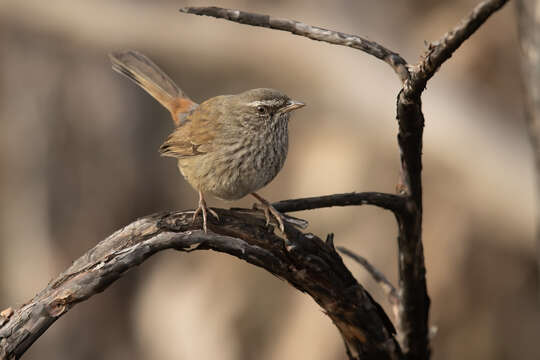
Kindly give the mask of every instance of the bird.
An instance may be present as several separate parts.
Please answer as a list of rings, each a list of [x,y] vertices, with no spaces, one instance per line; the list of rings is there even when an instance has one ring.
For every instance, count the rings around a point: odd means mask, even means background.
[[[202,215],[204,233],[208,232],[207,222],[208,212],[219,221],[219,215],[207,205],[205,195],[208,194],[223,200],[237,200],[250,194],[258,200],[264,213],[267,225],[271,222],[270,217],[274,217],[280,230],[284,233],[284,223],[285,217],[257,192],[274,179],[284,165],[288,150],[288,125],[291,112],[306,105],[302,102],[294,100],[278,90],[267,88],[256,88],[232,95],[221,95],[213,97],[199,104],[190,99],[162,69],[141,52],[130,50],[109,53],[113,70],[129,78],[154,98],[171,113],[175,128],[159,149],[160,155],[176,158],[180,172],[188,182],[199,194],[198,208],[193,213],[192,221],[195,222],[198,215]]]

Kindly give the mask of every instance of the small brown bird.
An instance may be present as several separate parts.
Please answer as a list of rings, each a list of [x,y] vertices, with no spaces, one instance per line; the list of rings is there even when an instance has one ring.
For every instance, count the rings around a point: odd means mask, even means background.
[[[199,193],[199,205],[193,216],[193,222],[199,213],[202,213],[204,231],[207,232],[207,211],[218,219],[218,213],[207,207],[204,195],[206,193],[225,200],[234,200],[239,199],[250,193],[261,203],[268,224],[272,213],[278,223],[280,228],[284,232],[283,216],[266,200],[256,193],[276,176],[284,164],[288,148],[288,122],[291,111],[303,107],[303,103],[292,100],[286,95],[276,90],[263,88],[249,90],[239,94],[217,96],[198,104],[192,101],[160,68],[144,55],[135,51],[110,53],[113,69],[134,81],[170,111],[176,127],[159,149],[161,155],[177,158],[180,171],[186,179]]]

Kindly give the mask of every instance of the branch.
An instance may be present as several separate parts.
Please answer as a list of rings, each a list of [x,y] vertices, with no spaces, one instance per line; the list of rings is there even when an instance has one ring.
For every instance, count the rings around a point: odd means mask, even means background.
[[[185,7],[179,10],[185,13],[200,15],[204,15],[249,25],[269,28],[288,32],[314,40],[326,42],[331,44],[345,46],[360,50],[369,54],[385,62],[392,67],[403,83],[409,78],[409,73],[407,69],[407,62],[398,54],[373,41],[368,40],[358,36],[330,30],[319,27],[309,25],[295,20],[273,17],[268,15],[246,12],[238,10],[215,7]]]
[[[486,0],[475,7],[470,14],[466,17],[456,26],[437,41],[430,44],[426,53],[421,61],[411,72],[411,83],[405,86],[406,96],[410,99],[424,90],[427,82],[435,73],[444,62],[449,59],[452,55],[461,45],[466,40],[493,14],[508,2],[508,0]]]
[[[337,247],[338,250],[355,261],[363,267],[372,277],[376,281],[383,291],[387,297],[388,302],[393,306],[397,306],[399,302],[399,299],[397,291],[393,284],[389,281],[383,273],[377,269],[365,258],[359,255],[344,247]],[[397,311],[396,314],[397,317]]]
[[[431,44],[422,61],[410,69],[411,80],[406,82],[398,96],[397,107],[397,118],[399,126],[398,139],[401,161],[401,193],[407,197],[406,212],[397,215],[399,229],[398,240],[398,259],[400,296],[399,317],[400,332],[403,337],[402,346],[407,359],[424,360],[430,358],[429,337],[429,313],[430,301],[427,290],[422,239],[422,180],[421,176],[422,166],[421,156],[424,121],[420,96],[429,80],[437,70],[453,53],[467,39],[486,21],[488,17],[503,6],[508,0],[487,0],[479,5],[452,30],[447,33],[437,42]]]
[[[279,212],[289,212],[316,209],[320,208],[338,206],[350,206],[373,205],[397,213],[404,211],[405,202],[405,198],[399,195],[374,192],[367,192],[357,193],[347,193],[305,198],[285,200],[277,202],[272,204]]]
[[[268,230],[263,219],[249,214],[216,208],[221,222],[208,224],[211,231],[207,234],[200,230],[201,223],[191,224],[192,211],[169,212],[147,216],[136,221],[111,235],[81,257],[25,305],[15,310],[3,311],[0,317],[0,359],[20,358],[29,347],[61,316],[77,304],[103,291],[126,272],[159,251],[173,249],[184,252],[199,250],[213,250],[229,254],[268,271],[278,277],[287,281],[299,290],[308,294],[320,305],[342,334],[350,359],[399,359],[403,356],[393,334],[393,326],[381,308],[355,279],[345,266],[330,242],[326,243],[314,235],[301,233],[292,226],[286,226],[288,242],[286,248],[284,240]]]

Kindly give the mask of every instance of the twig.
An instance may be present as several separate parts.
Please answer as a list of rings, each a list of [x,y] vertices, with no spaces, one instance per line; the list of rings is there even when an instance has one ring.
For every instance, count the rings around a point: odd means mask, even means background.
[[[407,62],[398,54],[373,41],[368,40],[358,36],[330,30],[319,27],[309,25],[295,20],[273,17],[268,15],[246,12],[238,10],[215,7],[184,7],[179,11],[197,15],[204,15],[249,25],[270,28],[287,32],[336,45],[346,46],[363,51],[382,60],[392,67],[403,83],[410,77],[407,68]]]
[[[401,343],[404,339],[399,311],[400,301],[399,295],[397,290],[392,283],[388,280],[384,274],[377,269],[365,258],[351,251],[344,247],[338,247],[337,249],[344,254],[348,256],[365,268],[365,269],[379,285],[385,294],[390,305],[396,321],[397,335],[398,341]]]
[[[200,230],[201,224],[191,224],[192,211],[156,214],[139,219],[108,237],[82,256],[25,305],[13,311],[3,311],[0,323],[0,359],[20,358],[51,324],[77,304],[103,291],[126,272],[159,251],[173,249],[184,252],[199,250],[212,250],[226,253],[263,268],[311,296],[323,309],[340,331],[351,359],[402,359],[400,348],[393,335],[393,326],[381,308],[356,281],[333,248],[314,235],[301,233],[291,226],[286,226],[288,245],[285,249],[284,240],[268,230],[263,219],[249,214],[215,208],[221,221],[208,224],[211,231],[207,234]]]
[[[387,297],[388,302],[393,306],[397,306],[399,302],[399,298],[398,293],[396,289],[393,284],[389,281],[383,273],[377,269],[365,258],[359,255],[344,247],[340,246],[336,248],[341,252],[355,261],[365,268],[365,269],[379,285]]]
[[[468,16],[464,18],[461,22],[437,41],[430,44],[426,53],[420,63],[411,69],[411,79],[409,84],[406,84],[404,88],[406,97],[411,98],[423,91],[427,82],[435,73],[444,62],[449,59],[452,55],[461,45],[466,40],[493,14],[508,2],[508,0],[487,0],[476,6]]]
[[[286,200],[277,202],[272,204],[279,212],[289,212],[316,209],[320,208],[338,206],[350,206],[373,205],[385,209],[393,211],[394,213],[404,211],[405,202],[405,198],[399,195],[375,192],[367,192],[357,193],[353,192],[351,193],[335,194],[323,196]]]

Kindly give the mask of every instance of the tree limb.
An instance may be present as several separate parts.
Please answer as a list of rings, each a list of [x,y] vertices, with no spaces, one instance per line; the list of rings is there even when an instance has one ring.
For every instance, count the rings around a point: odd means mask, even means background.
[[[419,96],[414,102],[404,101],[403,91],[398,95],[397,118],[399,126],[398,139],[401,155],[401,192],[407,197],[405,211],[395,216],[398,223],[398,254],[399,289],[400,300],[398,310],[399,315],[398,328],[400,335],[400,342],[407,359],[426,360],[430,358],[429,335],[429,313],[430,301],[427,290],[422,239],[422,188],[421,169],[422,139],[424,120]]]
[[[199,250],[211,250],[226,253],[265,269],[279,278],[287,281],[299,290],[308,294],[318,303],[340,331],[351,359],[401,359],[401,351],[393,335],[394,331],[392,324],[380,307],[354,278],[346,267],[332,245],[311,234],[305,234],[290,226],[286,226],[287,244],[266,227],[262,216],[216,208],[220,218],[219,224],[213,218],[209,226],[210,232],[206,234],[200,230],[201,223],[191,224],[192,211],[168,212],[148,216],[135,221],[102,241],[77,260],[30,301],[18,309],[2,312],[0,319],[0,359],[20,358],[36,339],[44,333],[51,324],[77,304],[104,290],[125,273],[159,251],[173,249],[184,252]]]
[[[356,35],[353,35],[309,25],[295,20],[273,17],[268,15],[246,12],[238,10],[215,7],[185,7],[179,10],[185,13],[200,15],[204,15],[249,25],[274,29],[288,32],[315,40],[326,42],[332,44],[350,47],[367,53],[385,62],[392,67],[403,83],[410,77],[407,68],[407,62],[398,54],[373,41],[368,40]]]
[[[320,208],[338,206],[349,206],[372,205],[398,213],[404,211],[405,201],[407,199],[399,195],[375,192],[364,192],[360,193],[352,192],[351,193],[335,194],[323,196],[304,198],[286,200],[277,202],[272,204],[279,212],[289,212],[316,209]]]
[[[401,155],[401,169],[400,192],[407,197],[406,212],[397,215],[399,231],[398,236],[398,259],[400,298],[398,329],[400,333],[402,347],[407,359],[426,360],[430,358],[429,335],[429,312],[430,300],[428,295],[425,274],[425,266],[421,234],[423,209],[422,208],[422,163],[421,159],[424,118],[422,111],[421,95],[427,82],[437,70],[453,53],[467,39],[486,21],[488,17],[503,6],[508,0],[488,0],[480,4],[452,30],[447,33],[437,42],[430,44],[428,51],[418,65],[410,67],[410,81],[406,81],[397,101],[398,139]]]

